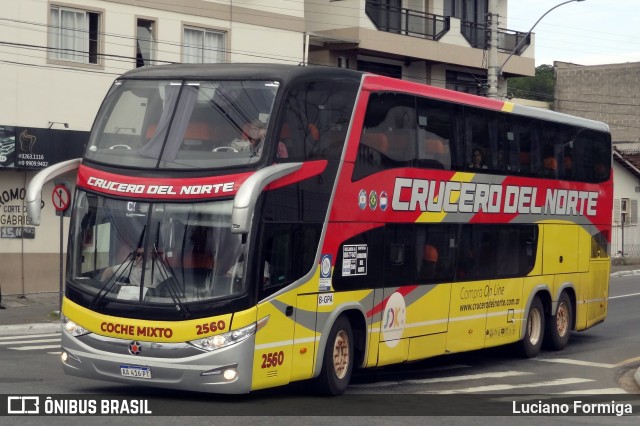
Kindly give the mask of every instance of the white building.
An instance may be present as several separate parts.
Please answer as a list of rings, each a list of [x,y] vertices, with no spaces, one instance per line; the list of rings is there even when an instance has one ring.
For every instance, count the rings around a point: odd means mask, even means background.
[[[622,151],[614,148],[613,158],[614,190],[614,203],[611,252],[612,256],[619,256],[640,257],[640,226],[638,226],[638,201],[640,197],[640,150],[628,150]]]
[[[487,15],[499,20],[498,63],[502,63],[527,34],[507,29],[507,0],[497,0],[497,10],[488,13],[488,0],[302,0],[298,1],[282,0],[160,0],[148,1],[126,0],[3,0],[0,12],[0,91],[3,101],[0,105],[0,252],[3,262],[0,286],[5,295],[58,290],[59,240],[60,222],[53,205],[53,184],[46,186],[42,194],[43,204],[42,224],[38,227],[28,226],[24,205],[25,188],[36,171],[50,164],[81,156],[95,115],[106,92],[117,76],[135,67],[177,62],[268,62],[338,66],[371,71],[473,93],[484,93],[487,76]],[[534,76],[533,42],[529,39],[503,69],[506,76]],[[64,179],[73,194],[74,176]],[[504,94],[506,83],[501,81],[498,90]],[[64,218],[65,236],[69,221]]]

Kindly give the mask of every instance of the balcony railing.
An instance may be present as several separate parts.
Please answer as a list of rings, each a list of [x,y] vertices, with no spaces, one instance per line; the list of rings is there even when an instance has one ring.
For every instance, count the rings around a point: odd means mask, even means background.
[[[467,22],[463,21],[461,24],[461,33],[473,48],[488,49],[489,33],[489,27],[481,23]],[[526,43],[525,41],[514,54],[520,55],[530,44],[530,35],[525,32],[521,32],[505,29],[499,29],[498,34],[498,49],[509,53],[514,51],[523,38],[527,38]]]
[[[379,3],[375,1],[367,1],[365,11],[378,30],[404,35],[437,40],[441,38],[449,29],[449,18],[420,11],[387,5]]]

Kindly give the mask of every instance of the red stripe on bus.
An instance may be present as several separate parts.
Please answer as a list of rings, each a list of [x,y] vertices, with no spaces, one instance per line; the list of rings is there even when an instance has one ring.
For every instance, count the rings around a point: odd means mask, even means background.
[[[369,311],[366,314],[367,318],[368,318],[382,311],[386,303],[392,294],[397,293],[401,294],[404,297],[419,287],[418,285],[413,285],[411,286],[406,286],[398,288],[395,292],[386,297],[382,302],[375,306]]]

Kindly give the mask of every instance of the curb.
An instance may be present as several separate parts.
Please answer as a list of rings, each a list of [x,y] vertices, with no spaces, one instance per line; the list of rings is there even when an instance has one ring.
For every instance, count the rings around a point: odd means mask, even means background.
[[[640,275],[640,269],[636,269],[634,270],[629,270],[614,272],[610,274],[610,277],[632,276],[636,276]]]
[[[21,324],[0,326],[0,336],[19,336],[36,334],[61,333],[61,324],[52,322],[53,323],[41,323]]]

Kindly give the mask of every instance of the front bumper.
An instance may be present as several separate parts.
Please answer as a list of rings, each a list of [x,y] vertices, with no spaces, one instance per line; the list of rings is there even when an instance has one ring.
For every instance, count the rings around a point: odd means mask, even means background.
[[[63,367],[66,374],[80,377],[145,386],[225,394],[235,394],[248,393],[251,389],[255,336],[227,347],[210,352],[205,352],[185,343],[162,343],[137,341],[140,350],[138,355],[131,355],[128,350],[133,341],[106,337],[91,333],[76,338],[63,329],[61,339],[64,359]],[[122,376],[121,365],[136,366],[150,369],[151,378],[141,378]],[[231,379],[224,373],[228,370],[235,370],[235,376]]]

